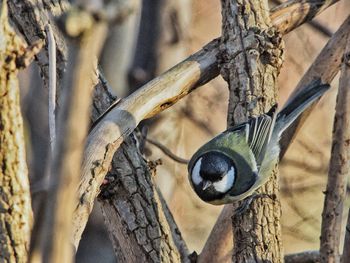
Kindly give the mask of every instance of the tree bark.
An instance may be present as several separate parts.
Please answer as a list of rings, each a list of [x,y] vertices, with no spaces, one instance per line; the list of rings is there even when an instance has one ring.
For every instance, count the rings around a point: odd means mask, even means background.
[[[99,198],[111,241],[112,240],[118,262],[180,262],[187,262],[188,251],[186,245],[181,236],[180,232],[172,218],[171,214],[161,196],[154,185],[151,171],[137,148],[135,135],[131,134],[125,141],[114,155],[111,169],[107,176],[110,182],[106,187],[102,187],[102,191]],[[115,99],[109,92],[106,86],[100,86],[95,87],[92,119],[95,120],[112,104]]]
[[[331,157],[328,174],[327,189],[326,187],[324,205],[322,216],[321,234],[320,243],[320,250],[321,262],[340,262],[340,253],[339,249],[342,223],[342,219],[346,190],[347,176],[349,172],[350,160],[350,92],[349,88],[350,84],[350,39],[348,36],[347,41],[347,46],[344,53],[342,67],[336,104],[336,111],[334,119],[333,137]]]
[[[222,8],[223,22],[222,29],[223,33],[220,45],[220,72],[224,79],[228,82],[230,91],[228,113],[228,127],[247,120],[251,116],[255,116],[267,112],[276,101],[277,91],[276,87],[277,77],[283,61],[283,43],[275,28],[271,26],[267,1],[245,0],[241,1],[229,0],[222,0]],[[261,189],[259,193],[267,194],[268,199],[255,199],[251,205],[243,214],[235,214],[232,220],[234,245],[232,258],[232,262],[282,262],[282,244],[280,223],[281,209],[278,194],[278,171],[275,170],[270,179]]]
[[[28,254],[32,219],[31,201],[30,196],[28,174],[26,162],[24,137],[23,134],[23,123],[20,109],[19,94],[19,88],[17,76],[18,70],[17,61],[23,53],[25,48],[24,44],[8,24],[7,9],[6,1],[0,1],[0,33],[1,37],[0,44],[0,262],[26,262]]]

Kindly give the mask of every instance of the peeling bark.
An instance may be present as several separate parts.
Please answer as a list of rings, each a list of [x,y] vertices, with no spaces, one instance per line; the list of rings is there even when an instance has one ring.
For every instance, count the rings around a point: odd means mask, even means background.
[[[26,262],[28,254],[32,217],[31,202],[30,198],[28,174],[26,162],[24,138],[23,133],[23,123],[20,109],[19,94],[19,87],[17,77],[18,69],[16,62],[20,55],[23,55],[24,49],[24,44],[10,27],[8,22],[6,2],[0,0],[0,98],[0,262]]]
[[[283,61],[283,43],[280,36],[272,26],[269,16],[267,1],[249,0],[238,1],[232,0],[222,0],[222,9],[223,23],[222,28],[223,34],[221,38],[219,61],[221,75],[228,82],[230,91],[228,113],[228,126],[246,121],[249,117],[267,112],[276,101],[277,91],[276,87],[277,77]],[[243,214],[232,216],[234,246],[232,260],[234,262],[282,262],[282,244],[280,224],[281,209],[278,194],[278,172],[276,169],[269,181],[260,189],[259,193],[267,194],[268,198],[257,198]]]

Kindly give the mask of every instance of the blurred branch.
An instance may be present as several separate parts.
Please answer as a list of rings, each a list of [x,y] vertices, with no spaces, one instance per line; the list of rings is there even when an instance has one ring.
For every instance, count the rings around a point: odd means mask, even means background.
[[[318,31],[322,34],[327,37],[331,37],[333,34],[332,30],[330,29],[321,22],[320,22],[316,19],[307,22],[311,27]],[[287,1],[277,0],[272,0],[272,2],[278,5],[280,5],[286,2]],[[273,9],[273,7],[271,11],[275,10]],[[321,0],[320,2],[322,2]]]
[[[349,125],[350,121],[350,43],[350,38],[348,35],[347,40],[347,45],[344,53],[336,105],[336,110],[334,120],[332,149],[328,175],[327,187],[325,193],[325,197],[322,218],[320,245],[321,262],[339,262],[340,258],[339,250],[341,231],[341,227],[344,203],[346,195],[346,188],[347,178],[350,168],[350,129]]]
[[[348,211],[347,225],[346,223],[345,230],[345,234],[344,243],[343,252],[341,260],[341,263],[349,263],[350,255],[350,208]]]
[[[233,244],[232,231],[229,230],[232,224],[231,218],[233,215],[233,209],[232,205],[225,205],[216,222],[201,252],[198,257],[197,262],[198,263],[215,262],[226,263],[232,262],[232,252]]]
[[[320,262],[320,256],[319,251],[306,251],[302,252],[293,254],[288,254],[284,257],[285,263],[315,263]]]
[[[147,138],[145,138],[146,141],[160,149],[160,150],[170,158],[179,163],[184,164],[188,164],[189,160],[185,159],[182,158],[178,156],[173,153],[164,145],[154,140]]]
[[[56,44],[52,29],[49,23],[45,28],[47,36],[48,48],[49,56],[48,54],[49,62],[49,101],[48,105],[49,105],[48,109],[49,113],[49,131],[50,136],[51,154],[52,157],[55,149],[56,137],[56,117],[55,113],[56,109]]]
[[[80,36],[70,43],[68,53],[69,60],[65,78],[65,88],[62,95],[63,97],[59,119],[59,130],[57,144],[58,149],[54,153],[51,169],[52,176],[51,176],[49,193],[46,205],[46,215],[44,219],[44,223],[40,222],[45,229],[44,240],[41,241],[42,246],[40,251],[34,251],[33,253],[43,254],[44,261],[51,262],[72,262],[74,253],[71,241],[71,233],[73,232],[72,217],[76,202],[76,185],[78,184],[81,159],[83,151],[84,140],[88,130],[90,107],[90,92],[86,92],[87,87],[93,87],[93,78],[85,77],[93,74],[95,58],[98,54],[103,44],[103,40],[105,36],[107,27],[106,23],[100,21],[92,24],[80,22],[81,29]],[[68,30],[71,25],[71,21],[87,15],[83,10],[79,12],[68,13],[62,25],[66,26],[65,32],[76,32]]]

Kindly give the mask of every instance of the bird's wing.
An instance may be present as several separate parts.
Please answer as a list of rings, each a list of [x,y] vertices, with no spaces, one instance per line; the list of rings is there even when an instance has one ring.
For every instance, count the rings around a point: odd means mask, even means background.
[[[256,160],[257,166],[260,167],[266,152],[267,146],[270,140],[275,121],[276,115],[277,104],[275,104],[268,113],[260,115],[261,116],[251,118],[247,122],[243,124],[246,131],[246,137],[247,143],[252,151],[254,156]]]

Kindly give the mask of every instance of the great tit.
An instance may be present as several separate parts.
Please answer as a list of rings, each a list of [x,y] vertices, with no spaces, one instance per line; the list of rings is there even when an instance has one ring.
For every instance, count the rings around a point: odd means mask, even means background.
[[[256,117],[250,118],[248,121],[235,126],[228,129],[205,144],[192,156],[188,166],[189,181],[196,194],[204,201],[216,205],[231,203],[235,201],[241,200],[253,194],[253,192],[267,181],[279,159],[280,150],[279,143],[280,136],[298,116],[326,91],[331,87],[327,84],[322,84],[320,80],[316,80],[311,82],[307,87],[298,92],[288,101],[283,109],[277,114],[277,104],[272,107],[269,112]]]

